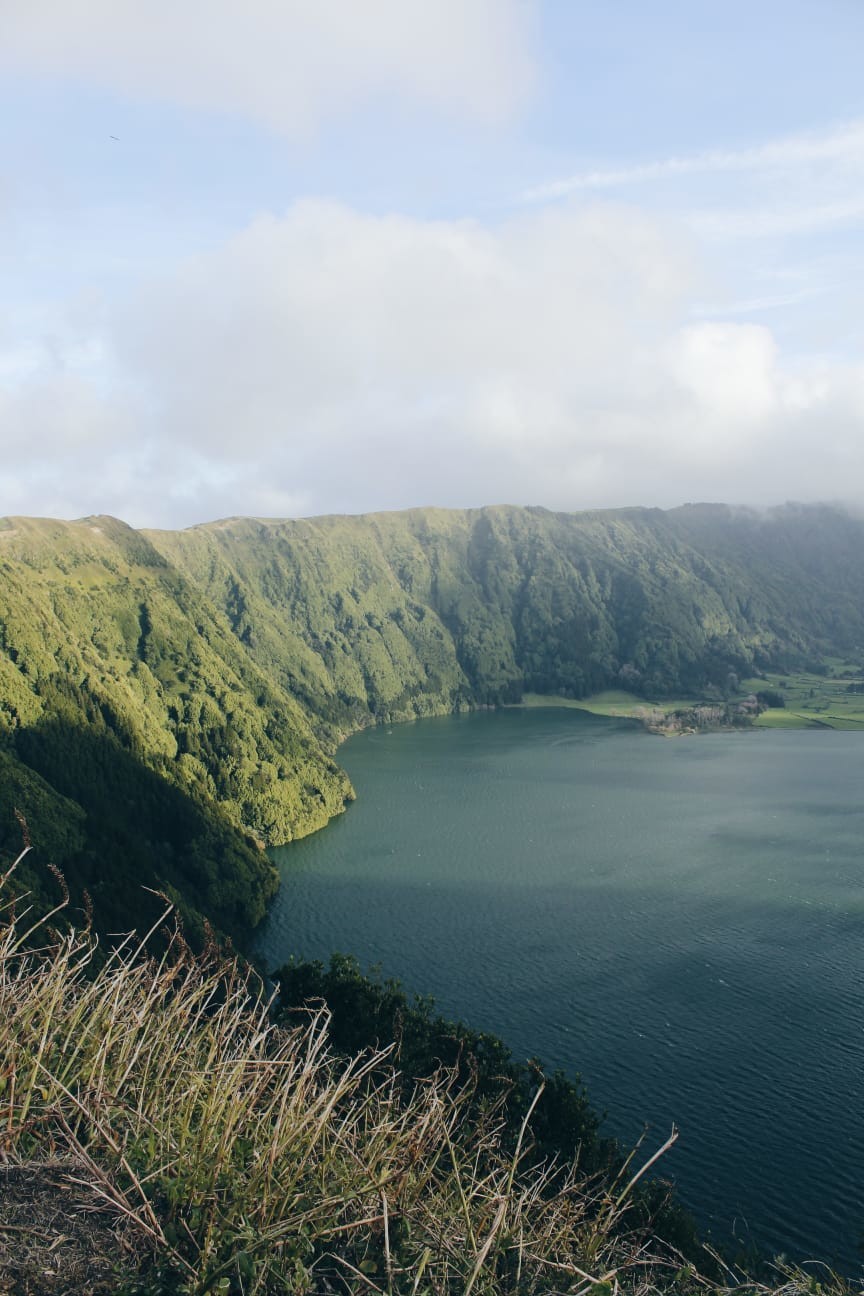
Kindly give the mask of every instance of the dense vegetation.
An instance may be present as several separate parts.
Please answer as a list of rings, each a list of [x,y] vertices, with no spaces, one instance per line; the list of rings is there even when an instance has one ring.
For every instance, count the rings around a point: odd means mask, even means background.
[[[37,854],[63,868],[78,903],[88,889],[101,929],[124,929],[155,914],[162,901],[141,891],[143,884],[178,899],[192,930],[201,935],[205,917],[240,939],[260,920],[277,880],[261,847],[265,841],[286,840],[325,823],[351,793],[348,782],[322,748],[301,708],[254,664],[217,610],[141,536],[117,521],[102,519],[77,525],[17,520],[1,532],[0,731],[2,770],[0,834],[8,845],[19,833],[11,809],[20,808],[30,825]],[[41,886],[33,872],[25,881]]]
[[[373,717],[389,721],[452,706],[514,701],[525,691],[579,697],[619,682],[651,698],[726,687],[730,670],[743,677],[765,667],[796,665],[864,645],[864,570],[860,561],[864,523],[837,509],[788,507],[765,516],[703,505],[665,512],[641,509],[571,515],[504,507],[465,512],[435,510],[300,522],[231,521],[151,536],[156,546],[220,607],[257,663],[341,732]]]
[[[66,523],[11,518],[0,527],[0,847],[17,839],[16,807],[32,826],[36,857],[61,866],[78,904],[90,893],[100,928],[117,929],[146,920],[161,904],[141,884],[177,900],[193,937],[203,941],[205,919],[241,941],[260,918],[277,879],[262,849],[322,827],[354,794],[332,757],[339,739],[364,724],[518,700],[526,690],[575,698],[611,687],[654,701],[681,696],[723,702],[734,679],[819,667],[829,652],[860,657],[864,638],[864,522],[838,509],[788,506],[766,515],[703,506],[566,515],[509,507],[277,522],[234,520],[173,532],[140,533],[109,517]],[[51,900],[39,872],[25,879]]]

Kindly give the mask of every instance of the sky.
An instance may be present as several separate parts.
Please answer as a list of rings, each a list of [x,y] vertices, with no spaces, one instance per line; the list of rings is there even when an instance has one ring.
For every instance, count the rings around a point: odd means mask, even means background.
[[[864,6],[861,0],[374,0],[0,0],[0,513],[68,517],[110,512],[137,526],[182,527],[229,515],[297,516],[438,505],[531,504],[561,510],[719,500],[762,507],[792,499],[864,502]]]

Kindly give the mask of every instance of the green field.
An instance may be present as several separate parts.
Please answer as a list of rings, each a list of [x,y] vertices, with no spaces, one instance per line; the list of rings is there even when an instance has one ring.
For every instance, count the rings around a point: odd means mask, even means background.
[[[755,691],[768,688],[781,692],[785,699],[785,708],[765,711],[758,718],[755,724],[765,727],[824,727],[841,730],[864,731],[864,694],[849,692],[850,686],[864,686],[861,664],[830,657],[826,662],[827,675],[805,672],[792,674],[770,673],[763,679],[752,679],[741,681],[742,690]]]
[[[606,690],[578,700],[549,694],[526,693],[519,705],[526,708],[559,707],[583,710],[597,715],[627,718],[636,718],[635,714],[639,708],[658,708],[668,712],[694,706],[694,699],[665,699],[655,702],[623,690]]]
[[[785,698],[785,707],[765,709],[754,722],[759,727],[782,728],[824,728],[864,732],[864,693],[849,692],[850,686],[864,686],[864,675],[856,664],[835,658],[826,662],[827,675],[805,672],[790,674],[776,672],[740,681],[738,699],[766,690],[779,692]],[[638,719],[639,709],[656,708],[668,713],[692,707],[708,700],[699,698],[649,699],[621,690],[607,690],[579,700],[544,694],[526,693],[520,705],[527,708],[546,707],[565,707],[583,710],[598,715]]]
[[[637,698],[625,691],[616,690],[603,692],[586,699],[577,700],[550,694],[525,693],[519,706],[530,709],[549,707],[588,710],[598,714],[611,715],[628,714],[628,708],[639,703]]]

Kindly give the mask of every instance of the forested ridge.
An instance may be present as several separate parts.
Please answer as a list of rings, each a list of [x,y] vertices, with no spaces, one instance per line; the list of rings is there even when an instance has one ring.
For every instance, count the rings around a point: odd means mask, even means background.
[[[578,697],[618,684],[652,699],[722,688],[729,675],[820,663],[830,653],[860,654],[864,640],[864,521],[837,507],[787,506],[763,514],[703,504],[670,511],[635,509],[566,515],[533,508],[498,507],[466,511],[437,510],[291,521],[227,520],[176,532],[139,532],[110,517],[67,522],[12,518],[0,523],[0,828],[7,855],[21,839],[15,808],[26,816],[36,851],[22,881],[49,900],[41,863],[61,866],[77,903],[89,891],[99,925],[113,930],[144,921],[162,903],[140,887],[163,891],[180,904],[193,935],[203,935],[204,918],[241,941],[261,918],[277,878],[262,849],[322,827],[354,794],[333,756],[340,739],[362,725],[519,700],[524,690]]]

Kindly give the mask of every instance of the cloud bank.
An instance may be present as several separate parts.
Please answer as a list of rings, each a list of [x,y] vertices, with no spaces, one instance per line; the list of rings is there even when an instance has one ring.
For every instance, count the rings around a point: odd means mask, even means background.
[[[286,135],[302,134],[358,104],[392,98],[494,121],[510,113],[527,95],[535,75],[531,53],[533,4],[522,0],[366,0],[208,0],[207,4],[169,0],[32,0],[18,5],[4,4],[0,13],[0,64],[9,70],[83,82],[129,95],[169,101],[189,107],[240,114]]]
[[[624,206],[560,206],[523,214],[499,226],[364,215],[342,204],[306,200],[280,216],[270,215],[116,307],[60,313],[28,339],[0,340],[0,417],[10,449],[0,476],[7,511],[71,514],[110,510],[137,524],[183,525],[226,514],[280,515],[402,507],[424,503],[457,506],[509,501],[563,509],[712,498],[752,504],[856,494],[864,477],[864,365],[785,356],[771,331],[759,325],[687,319],[704,280],[697,253],[659,222]]]

